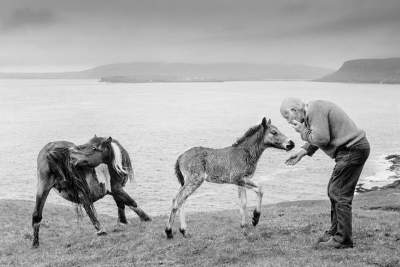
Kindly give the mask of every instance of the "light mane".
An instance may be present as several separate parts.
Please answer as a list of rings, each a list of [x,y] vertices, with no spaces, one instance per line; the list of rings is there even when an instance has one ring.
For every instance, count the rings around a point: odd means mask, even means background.
[[[113,159],[112,164],[115,170],[121,175],[128,175],[128,172],[123,168],[122,161],[122,153],[120,147],[119,149],[119,145],[114,142],[111,142],[111,147],[114,155]]]

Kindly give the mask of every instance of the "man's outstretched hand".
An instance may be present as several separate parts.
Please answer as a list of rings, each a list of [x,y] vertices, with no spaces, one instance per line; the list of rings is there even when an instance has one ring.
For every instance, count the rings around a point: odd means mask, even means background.
[[[285,165],[294,165],[298,163],[307,153],[304,149],[302,149],[297,152],[298,153],[293,154],[287,159],[285,163],[287,164]]]

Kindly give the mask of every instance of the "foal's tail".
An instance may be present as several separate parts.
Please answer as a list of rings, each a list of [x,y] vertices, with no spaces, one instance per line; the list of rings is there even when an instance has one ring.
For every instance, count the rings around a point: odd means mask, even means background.
[[[179,182],[181,185],[182,187],[184,184],[184,177],[180,169],[179,163],[179,159],[181,158],[178,158],[175,165],[175,173],[177,177]]]

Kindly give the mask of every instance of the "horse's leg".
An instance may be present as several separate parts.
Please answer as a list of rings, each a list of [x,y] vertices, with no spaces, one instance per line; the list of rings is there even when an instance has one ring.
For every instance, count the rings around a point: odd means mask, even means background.
[[[97,231],[97,235],[105,235],[107,234],[98,220],[96,214],[95,215],[94,205],[93,208],[87,203],[84,200],[82,204],[82,205],[91,221]]]
[[[113,197],[115,201],[118,208],[118,222],[123,224],[127,224],[128,223],[126,218],[125,211],[125,206],[124,202],[119,199],[113,195]]]
[[[181,187],[178,193],[172,202],[172,207],[171,211],[167,225],[165,229],[165,232],[168,238],[172,238],[173,236],[171,227],[174,221],[175,216],[177,212],[189,196],[201,185],[204,180],[203,178],[198,178],[194,179],[188,179],[185,184]],[[186,225],[181,225],[181,230],[180,228],[181,233],[185,234],[186,232]],[[184,212],[182,215],[184,216]]]
[[[130,208],[139,216],[142,221],[151,221],[151,218],[140,208],[138,206],[135,200],[132,199],[125,191],[121,186],[116,186],[112,187],[112,195],[113,195],[115,199],[117,199],[122,202]]]
[[[32,248],[37,248],[39,245],[39,233],[40,223],[42,219],[42,214],[45,202],[50,191],[54,184],[54,179],[52,176],[46,175],[41,176],[39,173],[38,181],[36,197],[36,201],[34,211],[32,216],[33,238]]]
[[[247,214],[247,209],[246,207],[247,203],[247,199],[246,190],[244,187],[240,186],[238,186],[238,193],[241,204],[240,202],[241,225],[242,228],[246,226],[247,222],[246,224],[247,218],[246,220]]]
[[[253,212],[253,216],[252,221],[253,226],[256,226],[258,223],[260,218],[261,212],[262,199],[263,195],[262,187],[258,185],[254,182],[248,179],[245,179],[244,182],[245,183],[244,186],[254,191],[257,195],[258,200],[256,208]]]

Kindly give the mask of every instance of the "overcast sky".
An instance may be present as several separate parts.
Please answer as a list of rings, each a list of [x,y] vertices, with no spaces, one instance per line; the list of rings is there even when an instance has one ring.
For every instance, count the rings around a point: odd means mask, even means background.
[[[64,0],[0,0],[0,71],[21,71],[79,69],[107,63],[139,61],[186,62],[242,62],[302,64],[334,68],[338,68],[344,60],[356,58],[400,56],[400,0],[213,0]]]

